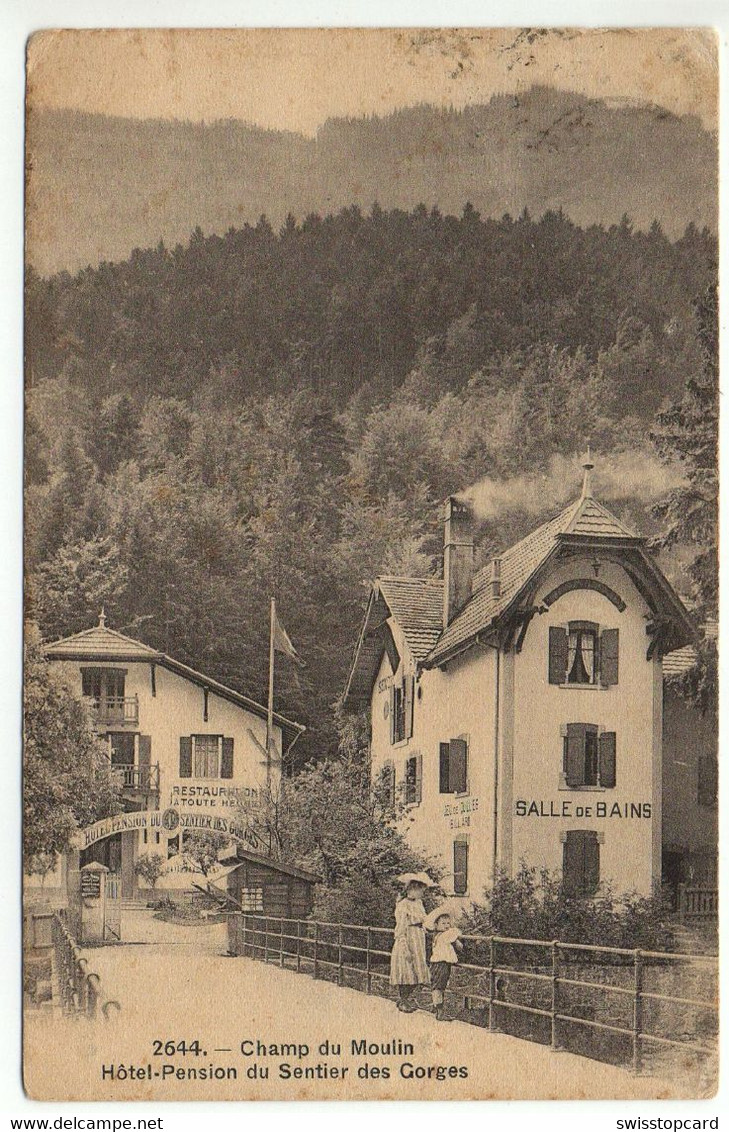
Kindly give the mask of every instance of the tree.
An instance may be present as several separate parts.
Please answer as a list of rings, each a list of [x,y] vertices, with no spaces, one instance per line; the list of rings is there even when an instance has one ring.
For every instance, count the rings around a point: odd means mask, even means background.
[[[25,867],[28,875],[38,875],[41,879],[41,888],[43,888],[48,874],[54,871],[58,861],[58,854],[54,852],[40,852],[32,855],[27,861]]]
[[[229,843],[229,839],[223,834],[205,831],[192,831],[185,839],[182,851],[185,857],[202,872],[203,876],[207,878],[210,873],[218,864],[218,856],[221,850]]]
[[[160,853],[148,853],[139,857],[136,862],[134,868],[135,874],[148,883],[153,890],[164,870],[165,859]]]
[[[61,677],[43,657],[39,632],[33,624],[26,629],[26,654],[24,700],[23,848],[24,858],[29,864],[40,854],[58,854],[68,849],[72,835],[78,829],[119,810],[120,785],[113,776],[106,749],[93,733],[86,705],[74,694]]]
[[[403,872],[428,870],[435,880],[439,874],[437,863],[408,845],[399,826],[404,817],[403,808],[394,802],[378,781],[371,783],[368,759],[362,757],[361,738],[354,723],[350,722],[342,740],[343,753],[340,758],[309,765],[285,786],[285,803],[279,814],[280,852],[289,861],[293,860],[323,878],[315,893],[314,914],[324,919],[388,926],[392,923],[393,909],[401,891],[395,878]]]
[[[717,289],[713,284],[696,305],[697,332],[702,358],[701,370],[689,377],[683,396],[658,414],[651,437],[663,460],[679,462],[686,479],[656,504],[655,513],[663,523],[663,530],[653,543],[659,549],[679,548],[688,554],[687,572],[698,619],[704,620],[717,617],[718,598],[718,318]],[[704,638],[698,644],[697,664],[682,679],[684,691],[703,713],[716,715],[718,707],[718,658],[715,641]]]
[[[685,474],[685,482],[671,491],[655,505],[655,513],[663,521],[663,532],[654,542],[664,550],[679,545],[689,549],[691,556],[687,569],[693,586],[693,597],[702,616],[716,615],[718,600],[718,332],[717,287],[713,284],[696,304],[697,334],[701,346],[702,360],[700,371],[689,377],[683,395],[658,414],[650,437],[665,462],[679,462]]]

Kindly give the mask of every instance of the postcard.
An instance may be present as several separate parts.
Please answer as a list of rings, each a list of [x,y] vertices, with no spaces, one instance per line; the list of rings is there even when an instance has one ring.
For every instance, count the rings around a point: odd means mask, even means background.
[[[717,1091],[718,146],[717,36],[708,28],[47,30],[30,38],[27,57],[25,376],[25,615],[23,842],[24,1083],[29,1098],[54,1101],[633,1099],[707,1098]]]

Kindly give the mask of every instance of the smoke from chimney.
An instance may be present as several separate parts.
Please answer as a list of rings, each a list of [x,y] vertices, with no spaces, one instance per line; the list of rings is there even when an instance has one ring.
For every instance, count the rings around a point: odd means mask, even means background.
[[[535,515],[564,504],[579,496],[582,479],[582,455],[567,457],[555,453],[546,472],[520,475],[510,479],[498,480],[485,477],[464,490],[458,497],[468,503],[477,521],[492,520],[513,509]],[[685,481],[680,468],[663,464],[654,453],[637,450],[628,450],[597,459],[593,478],[595,498],[605,502],[639,497],[644,504],[650,504],[670,490],[682,485]]]

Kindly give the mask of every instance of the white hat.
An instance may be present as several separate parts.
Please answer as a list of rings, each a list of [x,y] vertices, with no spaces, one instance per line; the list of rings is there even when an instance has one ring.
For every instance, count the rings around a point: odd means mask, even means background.
[[[398,882],[406,886],[412,883],[420,884],[425,887],[435,887],[435,882],[424,872],[418,873],[405,873],[397,877]]]

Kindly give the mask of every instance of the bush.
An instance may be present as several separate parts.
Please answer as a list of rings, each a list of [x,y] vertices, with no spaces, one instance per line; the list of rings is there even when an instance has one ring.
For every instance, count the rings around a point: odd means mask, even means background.
[[[480,934],[599,945],[618,948],[654,950],[670,950],[673,945],[673,933],[667,921],[669,907],[660,894],[646,897],[633,893],[615,895],[609,885],[602,885],[594,897],[579,896],[565,889],[560,874],[528,866],[523,860],[514,878],[500,873],[493,886],[485,891],[485,905],[475,907],[468,919],[467,931]]]

